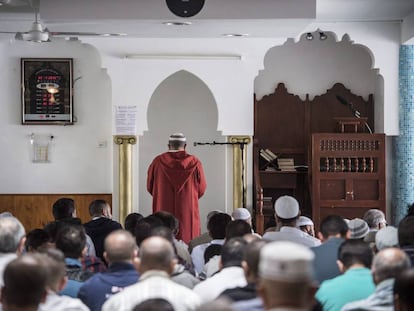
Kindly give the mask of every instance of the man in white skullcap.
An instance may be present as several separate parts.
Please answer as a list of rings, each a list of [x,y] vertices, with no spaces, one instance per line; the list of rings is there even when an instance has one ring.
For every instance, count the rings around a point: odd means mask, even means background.
[[[153,161],[148,169],[147,184],[147,190],[153,197],[153,213],[160,211],[165,211],[174,215],[179,221],[179,231],[176,238],[187,243],[192,239],[200,235],[200,222],[198,200],[204,193],[206,189],[206,184],[205,177],[202,165],[198,158],[185,152],[186,144],[186,137],[181,133],[176,133],[169,136],[168,151],[157,156]]]
[[[312,247],[317,246],[321,244],[321,241],[302,231],[296,227],[297,223],[297,220],[300,215],[299,205],[296,199],[290,196],[286,195],[278,198],[275,202],[275,218],[277,223],[281,225],[280,231],[276,232],[267,232],[263,235],[263,239],[274,241],[289,241],[301,244],[305,246]]]
[[[252,228],[251,233],[259,238],[261,238],[262,237],[258,234],[254,232],[252,223],[252,219],[251,214],[249,210],[245,208],[237,208],[232,212],[232,216],[233,220],[242,220],[248,223]]]
[[[305,232],[314,237],[315,237],[314,223],[313,222],[309,217],[304,216],[300,216],[297,221],[296,226],[299,229]]]
[[[294,310],[298,311],[307,310],[311,310],[314,303],[313,296],[314,289],[312,285],[312,271],[314,255],[308,248],[298,244],[287,241],[271,242],[263,247],[260,254],[259,271],[259,282],[257,286],[257,290],[259,295],[262,299],[265,310]]]
[[[251,215],[248,209],[244,208],[237,208],[232,212],[232,216],[233,220],[243,220],[247,222],[251,225],[252,225],[251,220]]]

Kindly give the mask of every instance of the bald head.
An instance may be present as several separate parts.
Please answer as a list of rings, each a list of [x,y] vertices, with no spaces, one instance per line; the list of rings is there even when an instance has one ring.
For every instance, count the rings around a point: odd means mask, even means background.
[[[174,250],[170,242],[161,237],[155,236],[145,239],[142,243],[139,251],[140,263],[140,271],[141,273],[145,272],[149,270],[161,270],[166,272],[171,273],[173,267],[175,263],[175,259]]]
[[[396,277],[402,272],[410,267],[411,264],[409,259],[405,252],[398,248],[388,248],[381,251],[375,255],[372,266],[372,271],[375,283],[377,284],[387,279],[391,279]]]
[[[124,230],[117,230],[110,233],[106,238],[104,244],[104,250],[105,248],[104,256],[108,263],[111,264],[117,262],[131,262],[137,254],[137,247],[135,239],[128,231]]]

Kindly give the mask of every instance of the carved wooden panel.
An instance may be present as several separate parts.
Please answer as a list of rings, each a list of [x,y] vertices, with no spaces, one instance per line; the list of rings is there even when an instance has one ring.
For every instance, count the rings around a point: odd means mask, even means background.
[[[337,214],[349,218],[362,217],[365,211],[371,208],[377,208],[385,212],[385,134],[366,134],[354,133],[350,134],[332,133],[318,133],[312,135],[312,194],[313,220],[317,224],[326,216],[330,214]]]

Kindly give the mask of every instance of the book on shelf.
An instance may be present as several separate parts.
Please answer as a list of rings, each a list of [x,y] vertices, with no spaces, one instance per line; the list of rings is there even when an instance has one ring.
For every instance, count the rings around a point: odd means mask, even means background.
[[[297,171],[295,170],[294,159],[292,158],[278,158],[277,160],[279,169],[282,171]]]

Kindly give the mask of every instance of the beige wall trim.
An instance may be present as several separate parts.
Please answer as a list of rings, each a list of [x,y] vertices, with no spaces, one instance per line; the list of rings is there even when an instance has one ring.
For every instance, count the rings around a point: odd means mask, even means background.
[[[229,136],[229,142],[234,143],[243,143],[241,144],[234,144],[233,147],[233,209],[243,207],[243,197],[244,199],[244,203],[246,208],[247,186],[247,145],[251,142],[251,138],[248,136]]]
[[[122,224],[126,216],[132,212],[132,145],[136,144],[137,140],[136,136],[128,135],[123,135],[121,136],[114,136],[114,143],[119,145],[119,209],[119,219]]]

